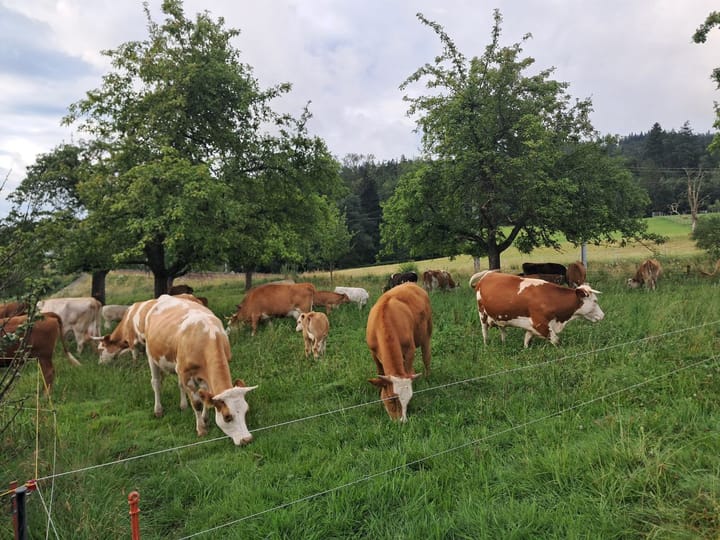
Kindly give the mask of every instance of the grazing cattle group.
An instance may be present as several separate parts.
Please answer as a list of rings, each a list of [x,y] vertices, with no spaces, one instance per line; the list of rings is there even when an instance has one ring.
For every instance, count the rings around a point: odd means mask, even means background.
[[[368,290],[357,287],[336,287],[334,291],[318,290],[312,283],[272,282],[249,289],[225,328],[220,320],[207,306],[207,300],[193,296],[190,286],[174,289],[174,294],[126,305],[102,305],[92,297],[47,299],[36,303],[42,316],[29,325],[24,302],[0,305],[0,332],[26,335],[30,355],[38,360],[49,391],[54,381],[52,355],[59,338],[71,364],[81,365],[67,349],[63,333],[73,332],[79,353],[90,339],[96,341],[101,365],[129,352],[136,361],[138,351],[145,350],[151,374],[155,416],[164,414],[159,394],[165,373],[177,373],[181,410],[192,404],[198,437],[206,434],[209,415],[214,410],[216,425],[238,445],[248,444],[252,439],[245,417],[249,407],[245,396],[253,389],[240,380],[231,380],[229,330],[241,323],[250,323],[252,337],[257,333],[259,321],[274,317],[294,317],[296,332],[302,332],[305,357],[324,357],[330,329],[329,315],[333,309],[352,301],[361,309],[369,302]],[[570,321],[581,318],[595,323],[605,318],[595,290],[588,285],[586,267],[579,261],[566,266],[554,263],[523,263],[521,276],[491,270],[475,273],[470,279],[481,325],[483,341],[487,346],[489,328],[497,327],[504,343],[507,327],[523,329],[525,349],[536,336],[557,345],[560,333]],[[426,376],[430,373],[433,320],[429,291],[456,289],[456,283],[447,271],[427,270],[418,285],[416,272],[394,273],[368,313],[365,340],[378,375],[367,380],[379,389],[383,405],[391,419],[406,422],[414,381],[420,374],[413,369],[416,350],[420,348]],[[654,290],[662,269],[659,262],[651,258],[641,264],[627,285]],[[118,321],[111,333],[99,336],[100,317],[109,324]],[[325,306],[325,313],[314,310]]]
[[[634,276],[628,279],[627,284],[630,288],[636,288],[645,286],[647,290],[655,290],[657,285],[658,280],[662,274],[662,265],[655,259],[647,259],[639,265]]]

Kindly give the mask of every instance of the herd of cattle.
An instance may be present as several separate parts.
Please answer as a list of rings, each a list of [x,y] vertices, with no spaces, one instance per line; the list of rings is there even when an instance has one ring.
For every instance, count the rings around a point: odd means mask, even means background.
[[[54,379],[52,357],[58,339],[71,364],[81,365],[68,349],[64,334],[73,334],[80,354],[87,343],[96,343],[101,365],[129,352],[134,359],[144,350],[150,367],[156,417],[164,414],[159,392],[165,373],[177,373],[182,410],[192,403],[198,436],[206,435],[209,414],[214,408],[216,424],[239,446],[253,440],[245,421],[248,404],[244,396],[256,387],[247,385],[241,380],[232,381],[229,366],[231,355],[228,333],[240,323],[249,323],[253,337],[261,320],[276,317],[293,317],[305,343],[305,355],[323,356],[330,327],[328,315],[332,309],[352,301],[362,309],[370,299],[366,289],[355,287],[336,287],[334,291],[320,291],[312,283],[272,282],[250,289],[226,326],[207,306],[207,299],[194,296],[191,288],[181,286],[160,297],[127,305],[104,305],[92,297],[47,299],[39,302],[36,307],[41,316],[28,326],[27,304],[16,302],[0,305],[0,338],[14,334],[23,339],[0,340],[0,361],[10,359],[24,339],[29,357],[37,358],[49,393]],[[583,318],[595,323],[605,316],[597,301],[597,292],[587,284],[584,264],[577,262],[566,266],[554,263],[525,263],[519,275],[492,270],[475,273],[468,282],[475,293],[484,344],[490,328],[499,328],[503,342],[507,326],[525,330],[524,347],[528,347],[533,336],[558,344],[558,335],[572,319]],[[458,286],[446,271],[425,271],[420,284],[415,271],[393,274],[367,316],[366,342],[377,368],[377,376],[368,381],[379,388],[384,407],[391,418],[405,422],[414,379],[419,376],[413,367],[416,348],[421,348],[425,375],[430,373],[432,320],[429,291],[454,289]],[[654,289],[663,269],[658,261],[651,258],[641,264],[627,286]],[[107,325],[117,322],[112,332],[101,335],[102,321]],[[313,309],[323,305],[325,313]]]

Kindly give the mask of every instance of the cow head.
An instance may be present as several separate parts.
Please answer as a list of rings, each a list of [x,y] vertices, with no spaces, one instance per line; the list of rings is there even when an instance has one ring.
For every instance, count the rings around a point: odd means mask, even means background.
[[[590,288],[590,285],[581,285],[575,289],[575,293],[582,305],[576,310],[575,315],[577,317],[582,317],[592,322],[598,322],[604,318],[604,313],[598,303],[596,294],[600,294],[600,292]]]
[[[214,396],[206,390],[200,390],[199,395],[207,406],[215,407],[215,417],[216,423],[225,434],[232,438],[235,445],[240,446],[250,443],[253,438],[246,425],[246,414],[249,408],[245,395],[258,386],[247,387],[239,379],[234,386]]]
[[[107,335],[99,337],[92,337],[93,340],[98,342],[97,347],[100,356],[99,359],[99,364],[106,364],[114,360],[117,356],[130,350],[130,345],[128,341],[124,339],[122,340],[111,339],[110,335]]]
[[[370,383],[380,388],[380,396],[384,406],[391,419],[403,422],[407,422],[407,406],[413,394],[412,381],[421,374],[415,374],[410,377],[404,377],[380,375],[376,378],[368,379]]]

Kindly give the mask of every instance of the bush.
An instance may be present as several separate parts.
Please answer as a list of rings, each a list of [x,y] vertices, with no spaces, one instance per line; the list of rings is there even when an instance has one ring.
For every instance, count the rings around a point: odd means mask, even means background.
[[[703,216],[698,221],[694,232],[692,233],[691,238],[695,241],[698,248],[706,251],[712,258],[720,258],[720,216],[715,215],[711,216]]]

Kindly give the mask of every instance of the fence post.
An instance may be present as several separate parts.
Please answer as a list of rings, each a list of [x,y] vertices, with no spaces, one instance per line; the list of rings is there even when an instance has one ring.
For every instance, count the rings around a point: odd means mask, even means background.
[[[131,521],[131,528],[132,540],[140,540],[139,519],[138,515],[140,511],[138,505],[139,499],[140,499],[138,491],[132,491],[128,496],[128,501],[130,508],[129,514]]]
[[[14,489],[14,495],[12,496],[13,504],[13,518],[15,530],[15,540],[26,540],[26,515],[25,498],[27,491],[27,487],[23,485]],[[12,483],[17,486],[17,481]]]
[[[11,509],[13,522],[14,538],[17,539],[18,537],[17,507],[15,498],[14,493],[17,487],[17,481],[10,481],[10,490],[13,494],[11,497]]]

